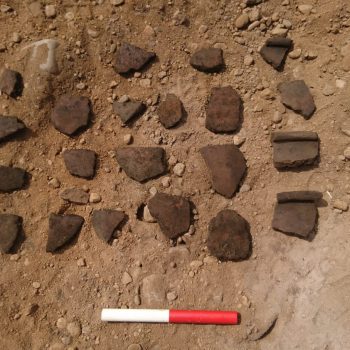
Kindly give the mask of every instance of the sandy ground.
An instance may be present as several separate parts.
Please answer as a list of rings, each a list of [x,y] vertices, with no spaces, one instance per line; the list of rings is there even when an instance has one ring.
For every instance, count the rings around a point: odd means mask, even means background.
[[[333,199],[350,200],[350,167],[343,154],[350,140],[340,129],[349,118],[349,45],[350,7],[346,0],[289,0],[289,5],[276,0],[267,0],[257,7],[265,17],[290,21],[292,25],[288,34],[302,53],[299,59],[288,58],[283,72],[277,72],[260,57],[258,51],[277,22],[266,32],[259,29],[237,31],[234,21],[242,11],[239,0],[227,1],[148,1],[126,0],[122,6],[114,6],[108,1],[42,1],[33,6],[31,1],[1,0],[0,4],[9,5],[14,11],[0,13],[0,68],[6,66],[22,73],[25,85],[23,96],[16,100],[0,96],[0,114],[20,117],[30,130],[0,145],[0,164],[24,167],[32,175],[27,189],[8,194],[0,194],[0,211],[23,216],[25,238],[16,248],[14,254],[0,255],[0,348],[6,349],[129,349],[160,350],[273,349],[337,350],[350,348],[348,325],[350,320],[349,237],[349,214],[332,208]],[[230,85],[240,92],[244,102],[244,121],[238,135],[244,142],[240,148],[247,160],[248,170],[244,183],[252,189],[237,194],[232,201],[212,192],[207,169],[198,151],[204,145],[233,142],[234,135],[217,135],[204,128],[205,106],[211,87]],[[101,307],[146,307],[220,309],[237,309],[242,315],[241,325],[233,327],[178,325],[106,324],[100,322]],[[270,229],[276,192],[311,188],[323,192],[327,205],[319,209],[318,231],[312,243]],[[163,189],[160,178],[141,184],[130,179],[118,167],[114,155],[115,149],[124,144],[123,136],[131,133],[135,145],[154,146],[160,141],[168,154],[187,166],[183,177],[176,177],[170,167],[171,187]],[[145,222],[137,219],[137,208],[149,199],[151,187],[167,193],[181,194],[191,199],[198,213],[194,232],[175,245],[164,238],[157,224]],[[241,262],[218,262],[208,254],[205,244],[209,220],[224,208],[234,209],[249,221],[253,238],[253,253],[251,259]],[[273,166],[269,133],[278,128],[282,130],[308,130],[318,132],[321,142],[319,166],[303,171],[278,172]],[[91,128],[71,139],[54,129],[48,118],[56,98],[65,93],[88,96],[92,100],[94,115]],[[49,212],[76,213],[86,218],[79,239],[58,254],[45,253]],[[138,76],[126,79],[115,73],[112,66],[116,48],[123,40],[155,52],[159,58]],[[317,110],[309,121],[282,106],[276,86],[279,82],[303,78],[314,96]],[[111,246],[97,239],[91,226],[90,213],[95,208],[120,208],[130,217]],[[79,179],[68,174],[63,162],[61,150],[78,147],[93,149],[99,156],[99,166],[94,180]],[[186,122],[175,129],[166,130],[157,122],[155,100],[170,91],[180,97],[188,114]],[[223,48],[226,70],[218,75],[197,72],[188,63],[190,54],[203,45]],[[144,101],[149,105],[146,113],[130,127],[124,127],[113,113],[112,101],[123,95]],[[73,186],[86,188],[102,196],[102,202],[83,206],[66,204],[58,197],[61,190]],[[46,62],[47,49],[41,45],[35,58],[30,44],[49,37],[58,41],[56,52],[58,74],[44,73],[39,66]],[[275,327],[266,337],[258,341],[251,340],[278,315]],[[56,17],[47,19],[44,10],[46,4],[55,5]],[[297,7],[304,4],[314,5],[310,15],[302,14]],[[282,123],[274,124],[272,119],[276,110],[282,113]],[[246,55],[254,56],[254,64],[247,66],[243,63]],[[60,189],[50,186],[51,178],[59,179]],[[170,302],[165,295],[173,291],[178,298]],[[273,99],[265,99],[263,89],[270,89]],[[125,271],[132,277],[132,283],[124,284]],[[82,335],[75,334],[72,326],[81,326]],[[28,316],[33,304],[39,307]]]

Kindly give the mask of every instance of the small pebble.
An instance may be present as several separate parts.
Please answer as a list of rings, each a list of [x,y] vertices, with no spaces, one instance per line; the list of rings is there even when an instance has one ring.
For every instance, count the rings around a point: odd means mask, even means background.
[[[60,182],[57,178],[53,178],[47,183],[54,188],[59,188],[60,186]]]
[[[86,262],[84,258],[81,258],[77,260],[77,265],[80,267],[84,267],[86,266]]]
[[[56,323],[57,328],[61,330],[65,329],[67,325],[67,323],[66,319],[61,317],[61,318],[58,319]]]
[[[90,192],[89,202],[92,203],[97,203],[101,201],[102,199],[100,195],[96,193],[92,192],[91,194]]]
[[[170,187],[171,182],[171,178],[169,177],[165,177],[163,178],[162,178],[161,182],[163,187],[167,188]]]
[[[334,200],[333,204],[333,208],[338,209],[342,211],[347,211],[348,209],[348,204],[347,202],[342,200],[337,199],[335,200]]]
[[[167,293],[167,300],[169,301],[173,301],[177,299],[177,294],[174,292],[171,292]]]
[[[67,328],[68,333],[73,337],[77,337],[80,336],[81,332],[81,326],[79,321],[75,321],[68,323]]]
[[[249,16],[245,13],[244,13],[238,17],[235,22],[235,24],[238,29],[242,29],[246,27],[249,23]]]
[[[46,5],[45,8],[45,14],[47,18],[54,18],[56,15],[56,9],[54,5]]]
[[[273,123],[277,124],[281,122],[282,120],[282,116],[281,112],[277,111],[275,111],[272,119]]]
[[[33,288],[38,289],[42,286],[41,285],[39,282],[33,282],[32,284]]]
[[[249,66],[253,64],[254,62],[254,58],[250,55],[246,55],[244,58],[244,64],[245,66]]]
[[[125,144],[131,144],[133,140],[133,138],[131,134],[126,134],[125,136],[124,134],[123,140]]]
[[[344,151],[344,155],[347,160],[350,160],[350,146],[348,146]]]
[[[122,276],[122,277],[121,281],[123,285],[127,285],[131,283],[133,280],[129,273],[125,271]]]
[[[288,56],[293,59],[297,59],[301,56],[302,52],[303,51],[299,48],[294,49],[293,51],[289,52]]]
[[[185,165],[182,163],[178,163],[174,166],[173,170],[174,174],[180,177],[184,174],[185,170]]]
[[[19,33],[15,32],[14,32],[12,37],[12,41],[15,43],[20,43],[22,39]]]
[[[137,344],[132,344],[128,346],[127,350],[142,350],[142,349],[141,345]]]

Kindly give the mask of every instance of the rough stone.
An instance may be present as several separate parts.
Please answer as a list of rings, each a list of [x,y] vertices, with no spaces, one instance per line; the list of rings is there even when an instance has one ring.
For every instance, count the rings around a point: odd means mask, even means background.
[[[316,109],[313,98],[307,86],[303,80],[296,80],[294,81],[286,82],[278,84],[278,89],[281,94],[282,103],[289,108],[302,115],[307,119],[312,116],[312,115]]]
[[[307,238],[314,231],[317,220],[317,208],[314,202],[286,202],[284,203],[277,203],[274,210],[274,214],[272,224],[272,228],[276,230],[284,233],[291,234],[298,236],[302,238]]]
[[[242,101],[239,95],[236,90],[229,86],[225,87],[217,87],[212,89],[210,98],[207,106],[206,113],[206,128],[213,132],[217,133],[228,132],[232,132],[236,130],[239,126],[242,118]]]
[[[89,98],[66,95],[59,98],[52,112],[51,116],[51,120],[55,128],[62,133],[70,136],[81,130],[83,128],[87,126],[89,122],[91,111]]]
[[[24,186],[26,173],[24,169],[19,168],[3,166],[0,166],[0,192],[11,192],[20,189]]]
[[[71,149],[73,150],[68,150],[63,153],[63,157],[65,165],[70,174],[76,176],[86,178],[92,178],[95,174],[96,159],[97,157],[96,153],[90,150],[82,149]]]
[[[22,94],[23,86],[23,82],[21,74],[19,72],[8,69],[4,69],[0,77],[0,91],[4,93],[9,96],[14,98],[21,95]]]
[[[203,48],[195,52],[191,57],[190,62],[191,66],[200,71],[207,72],[217,72],[221,70],[224,66],[223,51],[219,48],[215,48]]]
[[[279,169],[297,167],[303,165],[311,165],[318,159],[319,153],[319,142],[317,133],[311,132],[276,132],[272,134],[273,158],[274,166]]]
[[[15,117],[7,116],[1,116],[0,114],[0,141],[5,139],[15,134],[19,131],[24,129],[26,127],[25,126],[22,121]]]
[[[159,120],[163,126],[167,129],[173,127],[180,122],[183,117],[184,111],[182,103],[180,99],[176,95],[172,94],[167,94],[165,100],[161,102],[159,106],[158,111]]]
[[[87,204],[89,200],[89,194],[84,191],[80,189],[74,188],[68,188],[70,189],[65,189],[65,190],[61,192],[60,196],[62,199],[72,203],[81,204]]]
[[[231,198],[237,190],[239,184],[246,170],[246,162],[242,153],[235,145],[228,144],[226,145],[221,145],[207,146],[201,149],[200,152],[209,170],[211,177],[212,185],[216,192],[228,198]]]
[[[191,213],[190,204],[188,200],[182,197],[170,195],[162,193],[158,193],[150,199],[148,203],[148,207],[151,214],[157,221],[164,235],[171,239],[174,239],[185,233],[189,230],[191,218]]]
[[[129,177],[137,181],[142,182],[150,179],[165,173],[166,169],[165,156],[165,152],[163,148],[159,147],[121,147],[116,152],[116,157],[118,162],[121,167]]]
[[[117,101],[113,103],[113,108],[114,112],[118,115],[123,122],[126,123],[137,117],[141,116],[144,112],[146,109],[146,107],[142,102],[130,100],[126,100],[128,101],[122,102]]]
[[[271,65],[276,69],[280,69],[282,67],[289,50],[292,47],[293,43],[291,39],[282,37],[274,37],[267,40],[262,48],[261,47],[260,53],[264,60]]]
[[[120,211],[116,210],[106,209],[100,210],[94,210],[92,214],[92,224],[95,231],[98,237],[102,240],[108,243],[114,234],[118,227],[126,217],[124,213]]]
[[[21,229],[22,223],[22,218],[19,216],[11,214],[0,214],[0,251],[3,253],[9,253],[14,244],[16,240]]]
[[[46,252],[54,252],[63,246],[74,238],[79,232],[84,222],[83,217],[76,215],[62,215],[50,214],[49,219],[49,223],[48,238],[46,248]]]
[[[138,71],[148,63],[152,59],[156,56],[154,52],[148,52],[143,49],[127,43],[123,43],[117,52],[117,57],[115,63],[115,68],[116,72],[120,74],[124,74],[128,73],[132,71]]]
[[[219,259],[224,261],[227,260],[237,261],[247,259],[251,253],[251,236],[249,230],[249,226],[248,222],[233,210],[226,209],[219,212],[209,223],[209,233],[207,242],[207,246],[210,253]]]

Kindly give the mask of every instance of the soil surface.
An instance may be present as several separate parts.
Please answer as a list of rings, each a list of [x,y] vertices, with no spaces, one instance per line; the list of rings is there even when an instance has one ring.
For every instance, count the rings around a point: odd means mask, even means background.
[[[346,0],[267,0],[248,8],[243,0],[146,0],[41,0],[0,0],[0,69],[8,68],[21,73],[24,85],[22,95],[16,98],[0,95],[0,115],[18,117],[28,128],[0,143],[0,165],[24,168],[30,175],[25,188],[11,193],[0,193],[0,212],[23,217],[23,232],[10,253],[0,255],[0,349],[49,349],[238,350],[296,349],[337,350],[350,348],[349,212],[346,207],[350,200],[350,99],[350,3]],[[236,326],[213,326],[101,323],[100,312],[105,307],[238,310],[241,314],[241,324]],[[323,193],[323,205],[318,208],[318,227],[313,239],[305,240],[274,231],[271,226],[277,192],[314,189]],[[252,237],[252,253],[249,259],[238,262],[220,262],[209,254],[206,243],[209,221],[223,209],[233,209],[249,223]],[[228,199],[213,191],[208,170],[199,150],[209,144],[237,144],[247,161],[247,171],[238,193]],[[320,140],[320,160],[312,166],[279,171],[273,166],[271,139],[273,130],[317,132]],[[142,220],[142,210],[156,191],[187,198],[191,203],[193,221],[189,232],[175,241],[166,238],[152,218]],[[205,128],[205,110],[212,87],[231,86],[242,96],[243,118],[240,128],[231,134],[216,134]],[[168,174],[140,183],[129,178],[116,162],[116,150],[127,145],[143,147],[163,147],[166,152]],[[93,112],[88,128],[70,137],[56,130],[49,117],[59,97],[66,94],[89,97]],[[46,252],[50,213],[79,215],[85,220],[81,231],[69,245],[55,253]],[[308,120],[283,106],[277,85],[291,80],[304,80],[314,99],[316,111]],[[158,55],[139,72],[121,76],[115,70],[116,51],[124,41]],[[71,176],[64,163],[63,152],[70,149],[90,149],[98,155],[96,174],[92,179]],[[92,227],[91,217],[94,209],[122,210],[127,216],[110,245],[99,238]],[[294,49],[287,57],[283,69],[277,71],[261,57],[259,50],[273,34],[286,35],[293,40]],[[190,65],[190,56],[202,47],[222,48],[225,67],[218,73],[199,72]],[[182,121],[173,128],[164,129],[157,115],[158,104],[169,92],[179,97],[186,112]],[[113,101],[126,100],[125,94],[132,100],[144,102],[148,109],[125,126],[113,110]],[[90,193],[90,203],[81,205],[67,202],[60,197],[61,191],[76,187]],[[177,163],[185,164],[180,173],[172,169]]]

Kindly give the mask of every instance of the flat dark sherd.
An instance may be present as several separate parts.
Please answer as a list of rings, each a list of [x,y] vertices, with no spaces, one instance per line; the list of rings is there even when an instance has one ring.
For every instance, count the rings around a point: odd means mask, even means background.
[[[51,116],[51,120],[55,128],[62,133],[70,136],[74,134],[82,129],[88,125],[90,118],[91,111],[90,102],[87,97],[65,95],[60,97],[55,106],[52,112]]]
[[[221,145],[207,146],[201,149],[200,152],[209,170],[211,177],[212,185],[215,191],[227,198],[231,198],[237,190],[239,184],[246,170],[246,162],[242,153],[235,145],[228,144],[226,145]]]
[[[142,102],[129,100],[130,101],[123,102],[119,102],[117,101],[113,103],[113,109],[115,113],[119,116],[123,123],[126,123],[137,117],[142,115],[146,109],[146,107]]]
[[[239,95],[236,90],[229,86],[225,87],[217,87],[212,89],[208,104],[206,110],[206,122],[205,124],[207,129],[215,133],[227,133],[235,131],[239,126],[241,122],[242,116],[242,101]]]
[[[71,203],[80,204],[87,204],[89,200],[89,194],[86,192],[80,189],[74,188],[64,189],[60,194],[60,196],[62,199]]]
[[[316,202],[320,200],[323,196],[321,192],[315,191],[293,191],[289,192],[281,192],[277,194],[277,203],[296,202],[304,201],[306,202],[310,201],[311,202]]]
[[[112,237],[114,233],[118,227],[126,217],[124,213],[120,211],[116,210],[106,209],[101,210],[94,210],[92,214],[92,224],[95,231],[98,237],[102,240],[108,243]]]
[[[248,222],[237,213],[235,211],[226,209],[219,212],[209,223],[209,233],[207,242],[207,246],[210,253],[219,259],[225,261],[229,260],[236,261],[247,259],[251,253],[251,237]]]
[[[116,155],[117,161],[121,167],[129,177],[137,181],[142,182],[151,179],[160,175],[166,172],[165,152],[163,148],[159,147],[124,147],[117,150]]]
[[[0,166],[0,192],[11,192],[20,189],[24,186],[25,182],[25,177],[26,173],[24,169],[4,166]]]
[[[310,92],[309,89],[303,80],[297,80],[293,81],[278,84],[278,89],[281,94],[282,103],[289,108],[300,114],[306,118],[306,119],[310,118],[316,109],[313,97]]]
[[[23,82],[22,77],[20,73],[9,69],[4,69],[0,77],[0,91],[4,93],[9,96],[14,98],[21,95],[22,94],[23,86]]]
[[[26,127],[25,126],[22,121],[15,117],[9,116],[0,116],[0,141],[4,140],[9,137],[24,129]]]
[[[95,174],[96,160],[97,156],[96,153],[90,150],[80,149],[75,149],[73,150],[68,150],[63,153],[63,157],[65,165],[70,174],[76,176],[86,178],[92,178]]]
[[[315,191],[294,191],[292,192],[283,192],[277,194],[277,203],[274,210],[274,214],[272,224],[272,228],[283,233],[294,235],[307,240],[315,230],[318,216],[316,202],[322,198],[322,193]]]
[[[191,57],[190,62],[191,66],[200,71],[207,72],[217,72],[221,70],[224,66],[223,53],[222,49],[218,48],[202,48],[194,53]]]
[[[70,241],[79,233],[84,222],[83,217],[76,215],[62,215],[50,214],[49,220],[48,241],[47,239],[46,252],[54,252],[58,249],[62,247]]]
[[[274,37],[267,40],[262,48],[261,47],[260,53],[264,60],[271,65],[276,69],[280,69],[282,67],[288,52],[291,48],[293,44],[292,40],[288,38],[280,37]]]
[[[180,99],[176,95],[172,94],[167,94],[165,100],[161,102],[159,106],[158,111],[159,120],[163,126],[167,129],[173,127],[179,123],[183,117],[184,111],[182,103]]]
[[[136,46],[127,43],[123,43],[119,49],[118,48],[115,64],[115,69],[117,73],[121,74],[125,74],[134,71],[139,71],[143,67],[151,60],[156,56],[154,52],[148,52],[145,50]]]
[[[158,193],[150,199],[148,203],[148,207],[151,214],[156,220],[159,225],[161,230],[166,237],[170,239],[175,239],[189,230],[191,217],[191,210],[189,201],[183,197],[165,194],[166,193]]]
[[[3,253],[9,253],[15,242],[21,229],[22,223],[22,218],[19,216],[11,214],[0,214],[0,251]]]
[[[273,133],[271,138],[273,147],[273,158],[274,166],[278,169],[298,167],[304,165],[311,165],[318,159],[319,153],[319,141],[317,133],[311,132],[302,132],[304,131],[297,132],[277,132]]]

